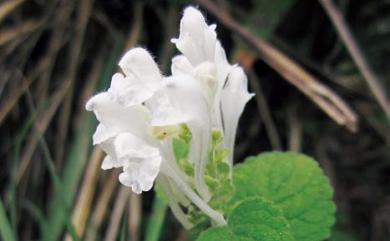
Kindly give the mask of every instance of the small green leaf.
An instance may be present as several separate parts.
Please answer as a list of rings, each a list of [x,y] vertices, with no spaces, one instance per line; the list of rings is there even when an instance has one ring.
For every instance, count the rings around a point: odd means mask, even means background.
[[[212,228],[208,229],[202,233],[196,241],[254,241],[253,239],[241,237],[236,236],[228,227],[223,227],[219,228]]]
[[[237,206],[231,213],[228,220],[228,226],[220,228],[212,228],[205,231],[200,235],[197,241],[295,241],[292,234],[289,223],[283,215],[283,212],[276,206],[272,202],[262,198],[254,198],[256,199],[251,199],[240,202]]]
[[[186,159],[188,155],[189,149],[188,143],[187,143],[183,140],[178,138],[174,138],[173,141],[173,147],[174,153],[176,160]]]
[[[328,238],[330,234],[330,229],[334,222],[335,206],[332,201],[332,189],[327,178],[314,160],[307,156],[300,154],[289,152],[284,153],[280,152],[270,152],[254,157],[250,157],[243,163],[235,166],[233,174],[233,180],[236,192],[231,202],[233,206],[242,200],[252,197],[261,197],[270,200],[282,210],[284,215],[291,226],[295,239],[301,241],[318,241]]]
[[[241,237],[251,238],[257,241],[294,241],[290,228],[290,226],[283,214],[282,210],[280,209],[271,202],[263,198],[255,198],[257,199],[248,200],[241,202],[230,214],[228,222],[233,233]]]

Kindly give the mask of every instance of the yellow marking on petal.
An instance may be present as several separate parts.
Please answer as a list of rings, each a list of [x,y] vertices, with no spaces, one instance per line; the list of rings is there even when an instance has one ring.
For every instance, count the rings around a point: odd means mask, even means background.
[[[152,136],[159,140],[164,140],[165,138],[179,134],[181,132],[182,128],[180,125],[170,125],[168,126],[153,126],[151,129]]]

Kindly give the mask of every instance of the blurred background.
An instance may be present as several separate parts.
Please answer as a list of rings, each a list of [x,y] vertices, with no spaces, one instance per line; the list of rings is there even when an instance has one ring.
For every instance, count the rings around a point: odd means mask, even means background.
[[[191,4],[198,6],[207,17],[209,23],[217,23],[218,36],[226,50],[231,62],[239,62],[245,69],[249,77],[249,89],[257,95],[249,103],[240,121],[235,154],[236,163],[248,156],[271,150],[290,150],[303,152],[314,157],[324,169],[335,189],[334,198],[338,206],[337,220],[330,241],[390,241],[390,107],[388,98],[390,86],[390,0],[367,1],[363,0],[273,0],[200,0],[196,1],[174,0],[149,1],[121,0],[2,0],[0,4],[0,210],[0,236],[3,241],[26,240],[83,240],[180,241],[189,240],[189,234],[178,224],[164,204],[150,192],[139,195],[131,194],[129,189],[119,184],[116,170],[100,171],[100,163],[104,155],[99,149],[92,146],[91,137],[97,124],[94,116],[84,110],[85,101],[95,93],[107,89],[120,57],[129,47],[140,46],[148,48],[165,74],[170,74],[170,60],[177,52],[170,39],[178,35],[179,21],[184,7]]]

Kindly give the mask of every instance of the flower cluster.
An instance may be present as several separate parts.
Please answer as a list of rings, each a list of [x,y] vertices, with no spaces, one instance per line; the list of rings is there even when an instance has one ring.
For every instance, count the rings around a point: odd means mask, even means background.
[[[238,121],[245,105],[252,96],[247,89],[247,79],[241,67],[228,64],[225,52],[216,36],[215,25],[207,25],[203,16],[196,8],[187,7],[180,24],[180,36],[172,40],[181,54],[172,59],[171,76],[166,77],[161,74],[157,65],[150,54],[144,49],[139,47],[131,49],[123,56],[119,63],[123,73],[114,73],[109,89],[92,97],[86,104],[86,109],[94,112],[100,122],[93,136],[94,145],[98,144],[107,154],[102,164],[102,169],[123,168],[118,180],[137,193],[150,190],[156,179],[173,200],[169,205],[182,223],[190,225],[183,215],[177,200],[189,200],[213,220],[216,224],[223,225],[225,222],[222,215],[210,207],[208,203],[212,195],[205,182],[205,167],[207,163],[213,131],[217,130],[222,135],[221,146],[228,150],[227,163],[232,166],[233,147]],[[190,135],[188,160],[193,166],[194,176],[190,177],[181,170],[175,157],[172,140],[189,129]]]

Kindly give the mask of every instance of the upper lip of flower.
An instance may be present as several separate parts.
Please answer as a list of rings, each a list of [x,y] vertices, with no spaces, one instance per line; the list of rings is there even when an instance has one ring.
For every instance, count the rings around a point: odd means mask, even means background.
[[[157,65],[150,54],[143,48],[138,47],[130,50],[122,57],[118,64],[126,75],[123,75],[118,73],[113,76],[110,87],[108,91],[113,99],[124,105],[128,106],[141,104],[150,98],[160,87],[162,76],[160,73]]]

